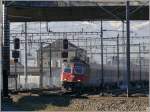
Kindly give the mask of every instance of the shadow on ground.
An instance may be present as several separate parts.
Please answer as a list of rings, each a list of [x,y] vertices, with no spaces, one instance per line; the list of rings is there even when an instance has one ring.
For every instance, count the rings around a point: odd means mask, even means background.
[[[87,99],[87,97],[81,96],[76,97],[76,96],[63,95],[51,94],[44,95],[46,94],[42,95],[35,96],[31,95],[22,96],[22,97],[18,99],[18,101],[10,103],[10,101],[8,106],[7,102],[3,103],[4,105],[2,107],[2,111],[36,111],[48,109],[49,110],[66,110],[67,108],[70,104],[71,100],[75,98],[82,99]]]

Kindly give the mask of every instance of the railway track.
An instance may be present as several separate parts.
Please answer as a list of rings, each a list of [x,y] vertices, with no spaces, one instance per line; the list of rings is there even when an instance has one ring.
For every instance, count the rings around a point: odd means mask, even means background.
[[[119,96],[126,97],[127,96],[126,91],[127,90],[116,89],[114,90],[104,91],[102,96],[102,92],[101,91],[97,91],[93,92],[89,91],[84,92],[84,90],[81,94],[80,92],[78,93],[79,92],[65,91],[61,91],[59,94],[63,96],[67,96],[78,97],[82,96],[80,97],[84,96],[88,97],[89,96],[98,96],[96,97],[103,96],[110,96],[114,97],[118,96],[119,98]],[[137,89],[133,88],[135,89],[131,89],[129,95],[130,96],[148,96],[149,94],[149,89],[147,88]]]
[[[40,93],[44,91],[57,91],[62,89],[60,88],[52,88],[44,89],[46,88],[39,89],[41,88],[37,88],[33,89],[29,89],[15,90],[9,90],[10,95],[11,94],[24,93],[30,93],[28,92],[35,93]]]
[[[140,96],[147,96],[149,93],[149,89],[147,88],[140,88],[142,89],[132,88],[134,89],[130,89],[129,94],[129,96],[134,96],[135,95],[136,97],[136,94]],[[113,95],[111,96],[127,96],[127,94],[126,90],[114,89],[116,90],[111,90],[108,92],[106,92]]]
[[[55,94],[62,96],[78,97],[86,96],[86,97],[94,95],[92,96],[113,96],[111,97],[116,96],[127,96],[126,91],[126,90],[117,89],[111,90],[103,91],[103,95],[101,91],[90,91],[92,90],[88,91],[87,90],[85,91],[80,92],[74,91],[76,92],[70,91],[62,90],[59,88],[52,88],[50,89],[38,89],[26,90],[10,91],[10,94],[26,93],[41,94],[43,95],[46,94],[44,95],[48,94],[46,95],[50,94],[57,95]],[[135,89],[131,89],[129,95],[132,96],[148,96],[149,92],[148,88],[137,89],[133,88]]]

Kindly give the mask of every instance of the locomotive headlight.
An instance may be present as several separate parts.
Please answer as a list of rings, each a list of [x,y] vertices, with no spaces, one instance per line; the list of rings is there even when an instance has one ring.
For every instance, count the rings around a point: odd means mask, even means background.
[[[66,81],[68,79],[63,79]]]
[[[82,80],[77,80],[79,82]]]
[[[74,78],[76,76],[73,75],[70,77]]]

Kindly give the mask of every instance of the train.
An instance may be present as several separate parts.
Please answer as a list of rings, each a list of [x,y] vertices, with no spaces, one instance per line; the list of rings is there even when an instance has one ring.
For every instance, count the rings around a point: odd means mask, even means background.
[[[62,87],[67,90],[78,90],[82,89],[89,88],[99,89],[103,87],[103,89],[109,89],[116,88],[125,89],[126,87],[126,71],[125,66],[121,65],[119,67],[119,72],[118,70],[118,66],[114,64],[112,65],[108,64],[104,64],[103,67],[104,73],[102,78],[101,70],[101,66],[100,64],[92,63],[88,63],[84,61],[79,58],[74,58],[68,62],[64,62],[62,68],[61,73],[60,77],[61,76]],[[137,66],[133,65],[132,67],[131,65],[131,69],[130,73],[131,73],[130,79],[130,83],[132,87],[147,86],[149,85],[149,75],[148,70],[143,68],[140,72],[139,66]]]

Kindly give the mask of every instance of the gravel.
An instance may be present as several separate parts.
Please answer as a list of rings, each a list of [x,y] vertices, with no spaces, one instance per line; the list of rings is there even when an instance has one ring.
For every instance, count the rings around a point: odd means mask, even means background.
[[[70,107],[74,110],[80,110],[87,111],[85,110],[100,111],[145,111],[148,106],[148,99],[143,97],[130,98],[120,97],[98,97],[100,98],[88,99],[75,99],[71,101],[71,103]]]

